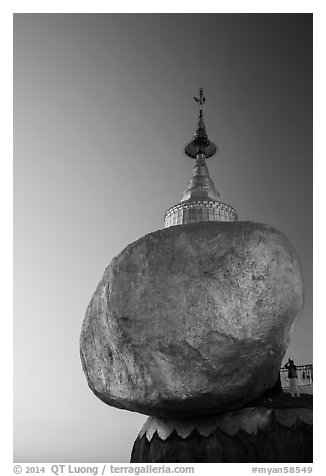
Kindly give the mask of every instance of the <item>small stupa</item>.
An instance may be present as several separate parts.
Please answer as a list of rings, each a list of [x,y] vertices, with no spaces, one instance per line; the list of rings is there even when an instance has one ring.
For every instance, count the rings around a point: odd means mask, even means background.
[[[208,221],[237,221],[237,214],[233,207],[221,201],[219,193],[216,189],[212,180],[209,175],[206,159],[213,157],[218,152],[218,148],[214,143],[209,140],[206,130],[203,114],[203,106],[206,101],[201,87],[198,96],[194,98],[199,105],[199,116],[197,128],[192,141],[185,148],[185,154],[196,161],[193,171],[193,175],[188,184],[187,188],[183,193],[181,203],[171,206],[167,211],[164,218],[164,227],[166,228],[174,225],[178,225]]]

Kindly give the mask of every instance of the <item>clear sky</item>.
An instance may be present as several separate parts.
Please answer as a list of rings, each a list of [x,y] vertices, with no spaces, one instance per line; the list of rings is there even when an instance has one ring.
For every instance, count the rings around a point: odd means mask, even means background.
[[[305,285],[305,307],[296,325],[287,354],[299,363],[312,363],[312,14],[14,14],[14,261],[15,310],[14,323],[14,457],[16,462],[86,461],[128,462],[133,442],[146,416],[108,407],[94,396],[87,386],[79,358],[79,335],[86,308],[106,266],[128,244],[148,233],[163,227],[163,216],[168,207],[180,201],[195,164],[183,154],[184,145],[190,140],[196,128],[197,108],[192,98],[202,86],[206,97],[205,120],[209,137],[220,146],[220,153],[208,162],[210,173],[222,200],[235,208],[240,219],[266,223],[284,232],[293,243],[301,258]]]

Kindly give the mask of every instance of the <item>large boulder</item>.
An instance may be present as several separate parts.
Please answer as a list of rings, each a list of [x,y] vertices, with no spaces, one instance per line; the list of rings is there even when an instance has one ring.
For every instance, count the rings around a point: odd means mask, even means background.
[[[150,415],[179,418],[216,412],[238,407],[259,396],[277,381],[280,365],[288,345],[291,328],[303,305],[303,286],[299,259],[292,245],[282,233],[266,225],[250,222],[205,222],[172,227],[149,234],[126,247],[107,267],[88,307],[82,328],[80,348],[83,367],[90,387],[97,396],[109,405]]]

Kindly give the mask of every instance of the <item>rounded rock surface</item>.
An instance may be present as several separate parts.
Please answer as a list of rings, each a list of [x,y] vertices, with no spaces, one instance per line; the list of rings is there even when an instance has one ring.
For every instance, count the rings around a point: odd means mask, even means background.
[[[274,384],[278,377],[279,368],[289,342],[291,328],[303,305],[303,287],[300,263],[293,246],[283,234],[269,226],[252,222],[205,222],[175,226],[151,233],[126,247],[107,267],[88,307],[82,328],[80,346],[82,363],[90,388],[103,401],[111,406],[165,418],[184,418],[189,416],[213,413],[238,407],[257,397]]]

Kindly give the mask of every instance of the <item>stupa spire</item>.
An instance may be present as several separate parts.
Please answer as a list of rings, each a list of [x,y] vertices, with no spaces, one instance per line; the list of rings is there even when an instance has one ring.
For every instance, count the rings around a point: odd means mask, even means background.
[[[212,157],[217,151],[217,147],[214,143],[210,141],[207,134],[203,116],[203,105],[205,104],[206,100],[203,93],[203,88],[199,88],[199,97],[194,97],[194,100],[198,103],[199,107],[199,115],[196,133],[194,135],[193,139],[185,148],[185,153],[190,157],[196,159],[198,154],[204,154],[206,158]]]
[[[187,188],[184,192],[180,203],[173,206],[168,209],[165,215],[164,222],[165,227],[205,221],[237,221],[237,214],[233,208],[219,200],[219,194],[215,187],[213,182],[209,176],[208,168],[206,164],[206,159],[213,156],[217,151],[217,146],[209,140],[206,130],[203,115],[203,106],[206,101],[202,88],[200,88],[198,97],[193,97],[199,106],[199,117],[196,131],[191,142],[185,148],[185,154],[196,161],[193,171],[193,175],[188,184]]]

